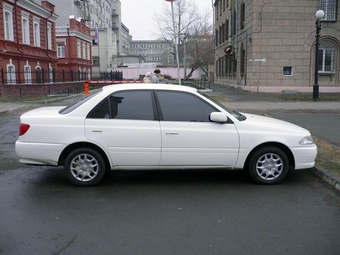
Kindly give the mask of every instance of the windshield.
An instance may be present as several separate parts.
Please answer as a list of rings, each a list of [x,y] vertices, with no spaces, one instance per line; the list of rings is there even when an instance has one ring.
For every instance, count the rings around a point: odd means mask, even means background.
[[[99,90],[99,91],[95,93],[85,97],[79,101],[75,102],[75,103],[68,106],[64,108],[59,111],[60,114],[67,114],[78,108],[80,106],[95,96],[101,92],[102,92],[102,89]]]
[[[198,90],[198,93],[207,98],[211,101],[212,101],[219,106],[229,113],[234,117],[240,121],[242,121],[246,120],[246,117],[240,113],[236,111],[230,109],[215,99],[214,97],[204,94],[205,93]]]

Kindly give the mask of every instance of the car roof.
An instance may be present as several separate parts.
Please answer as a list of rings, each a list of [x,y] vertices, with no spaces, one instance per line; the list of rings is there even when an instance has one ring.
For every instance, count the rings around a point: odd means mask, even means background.
[[[111,91],[113,92],[118,90],[131,89],[131,90],[138,89],[144,89],[171,90],[180,91],[193,92],[197,92],[196,88],[180,85],[165,84],[157,83],[132,83],[134,84],[129,83],[123,84],[125,83],[116,85],[116,84],[104,86],[102,89],[105,91]]]

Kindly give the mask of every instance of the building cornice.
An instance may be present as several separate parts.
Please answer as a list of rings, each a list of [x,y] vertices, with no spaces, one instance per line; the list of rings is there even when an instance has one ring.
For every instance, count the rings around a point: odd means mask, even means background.
[[[51,16],[51,11],[32,1],[24,0],[18,0],[17,5],[23,8],[32,12],[45,18],[49,18],[50,21],[56,21],[58,17],[58,15],[54,13],[53,12]]]

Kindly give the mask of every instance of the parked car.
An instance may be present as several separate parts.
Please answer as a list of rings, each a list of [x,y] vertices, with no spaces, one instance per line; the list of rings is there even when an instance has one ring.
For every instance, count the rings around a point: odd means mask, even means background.
[[[35,165],[64,166],[67,177],[74,184],[81,186],[91,186],[101,181],[106,170],[205,169],[246,169],[255,182],[263,184],[273,184],[282,181],[290,169],[306,169],[314,166],[317,148],[309,131],[296,125],[269,117],[231,111],[192,88],[184,86],[159,84],[123,84],[105,86],[99,91],[70,106],[44,107],[29,111],[20,116],[20,134],[15,146],[17,155],[22,163]]]

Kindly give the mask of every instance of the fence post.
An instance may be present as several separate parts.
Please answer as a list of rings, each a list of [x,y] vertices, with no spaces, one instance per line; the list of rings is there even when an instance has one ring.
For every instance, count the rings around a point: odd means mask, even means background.
[[[2,79],[2,84],[4,84],[4,69],[2,67],[1,71]]]
[[[56,83],[56,72],[55,68],[52,69],[53,77],[53,83]]]
[[[45,69],[41,68],[42,78],[42,82],[44,85],[45,81],[45,75],[44,70]]]
[[[84,83],[84,94],[88,95],[89,93],[89,84],[88,80],[85,80]]]

